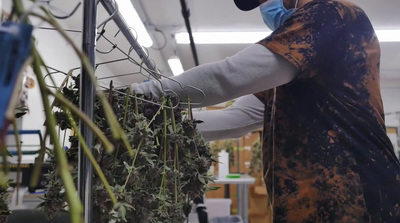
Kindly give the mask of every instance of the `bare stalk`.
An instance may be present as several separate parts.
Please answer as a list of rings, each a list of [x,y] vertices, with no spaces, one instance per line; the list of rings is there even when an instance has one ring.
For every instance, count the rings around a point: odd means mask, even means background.
[[[19,203],[19,193],[20,183],[21,167],[21,163],[22,157],[20,141],[18,129],[17,127],[15,118],[13,118],[13,119],[11,122],[14,131],[15,139],[17,150],[18,157],[17,160],[17,171],[16,190],[16,205],[20,204]]]
[[[178,172],[178,173],[175,177],[174,181],[175,193],[175,203],[179,202],[178,201],[178,197],[179,177],[179,158],[178,149],[178,145],[175,141],[174,146],[175,150],[174,157],[174,172]],[[171,100],[169,100],[169,105],[171,109],[171,116],[172,128],[175,133],[176,131],[176,124],[174,111]]]
[[[94,169],[98,175],[105,188],[109,195],[113,204],[117,203],[117,199],[112,191],[111,187],[106,178],[100,167],[89,148],[88,147],[82,135],[79,131],[79,129],[70,111],[65,106],[65,112],[67,115],[72,128],[77,136],[81,145],[81,147],[90,161]]]
[[[54,116],[51,110],[46,85],[44,81],[43,76],[41,69],[40,57],[34,46],[32,46],[32,52],[34,60],[33,63],[33,69],[37,77],[38,83],[40,88],[43,105],[45,110],[45,114],[47,118],[46,123],[47,128],[48,132],[54,143],[54,147],[56,159],[59,166],[61,178],[66,192],[66,196],[69,207],[70,218],[72,223],[80,223],[83,221],[82,216],[83,210],[81,202],[79,198],[76,193],[76,189],[70,172],[68,162],[64,150],[61,148],[60,143],[55,130],[56,126],[56,121]]]

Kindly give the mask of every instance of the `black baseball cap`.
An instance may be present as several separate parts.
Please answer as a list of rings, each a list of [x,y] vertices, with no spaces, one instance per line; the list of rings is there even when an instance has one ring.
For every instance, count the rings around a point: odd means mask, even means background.
[[[244,11],[248,11],[253,9],[259,6],[260,4],[259,0],[234,0],[234,2],[239,9]]]

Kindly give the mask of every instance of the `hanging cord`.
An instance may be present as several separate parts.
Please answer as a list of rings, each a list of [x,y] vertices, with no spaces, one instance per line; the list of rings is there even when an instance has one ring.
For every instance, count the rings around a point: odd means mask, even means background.
[[[191,48],[195,63],[196,66],[200,65],[199,64],[196,47],[194,41],[193,36],[189,19],[190,13],[189,9],[188,9],[186,4],[186,0],[180,0],[182,9],[182,14],[184,18],[186,27],[189,35],[190,43]]]

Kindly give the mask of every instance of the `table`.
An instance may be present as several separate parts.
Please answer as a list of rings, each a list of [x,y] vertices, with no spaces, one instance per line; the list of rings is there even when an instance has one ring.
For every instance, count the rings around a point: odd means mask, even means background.
[[[243,219],[243,223],[248,223],[248,185],[250,184],[254,184],[256,179],[246,174],[241,174],[241,178],[220,178],[217,176],[215,176],[214,181],[215,184],[236,184],[238,187],[239,193],[237,196],[238,213]],[[243,198],[243,203],[242,201]]]

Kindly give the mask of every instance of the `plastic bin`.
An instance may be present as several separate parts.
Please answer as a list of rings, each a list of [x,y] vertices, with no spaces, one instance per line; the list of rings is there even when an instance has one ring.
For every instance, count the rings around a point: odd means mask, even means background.
[[[206,199],[205,200],[205,205],[207,209],[208,217],[210,219],[212,219],[216,217],[222,217],[231,216],[231,203],[232,203],[231,199],[227,199],[221,198],[222,199],[216,198],[208,198]]]
[[[231,215],[231,203],[232,203],[231,199],[226,199],[220,198],[222,199],[216,198],[206,198],[204,201],[208,215],[208,219],[210,219],[210,222],[213,218],[220,217],[230,217]],[[188,220],[189,223],[198,223],[198,217],[195,208],[193,206],[192,211],[189,215]]]

